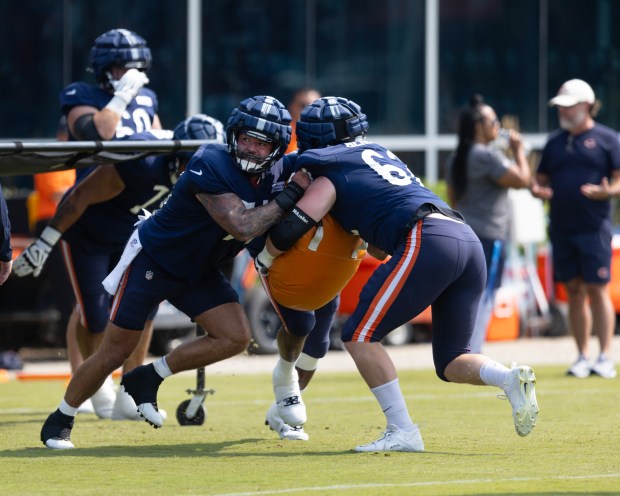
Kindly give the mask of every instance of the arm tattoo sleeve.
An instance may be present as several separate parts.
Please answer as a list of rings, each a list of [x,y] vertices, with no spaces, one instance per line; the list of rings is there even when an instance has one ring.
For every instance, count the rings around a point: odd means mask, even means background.
[[[272,201],[265,205],[248,209],[235,193],[227,193],[216,195],[210,195],[199,192],[196,197],[206,209],[211,217],[224,229],[236,239],[244,242],[261,235],[281,219],[284,213],[276,203]]]

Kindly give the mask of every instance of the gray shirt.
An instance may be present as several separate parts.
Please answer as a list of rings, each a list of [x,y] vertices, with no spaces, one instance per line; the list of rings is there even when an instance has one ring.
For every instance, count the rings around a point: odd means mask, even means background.
[[[510,160],[500,151],[495,147],[476,143],[471,147],[467,160],[467,182],[464,196],[454,205],[455,209],[461,212],[478,237],[483,238],[507,241],[510,230],[510,218],[508,194],[508,189],[498,185],[496,181],[502,176],[511,165]],[[450,183],[454,154],[448,158],[447,169],[447,178]]]

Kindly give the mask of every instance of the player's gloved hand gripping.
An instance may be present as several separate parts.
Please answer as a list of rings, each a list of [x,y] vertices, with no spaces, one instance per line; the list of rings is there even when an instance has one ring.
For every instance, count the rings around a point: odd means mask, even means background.
[[[47,226],[43,231],[39,237],[15,259],[13,266],[13,273],[20,278],[31,274],[34,278],[39,276],[46,262],[53,247],[61,237],[61,233],[53,227]]]
[[[122,115],[126,108],[137,95],[140,89],[149,82],[149,80],[145,73],[134,68],[128,70],[121,78],[120,80],[111,82],[114,89],[114,96],[106,106],[109,109],[120,115]]]
[[[312,181],[312,177],[309,172],[303,169],[292,174],[284,190],[277,195],[273,200],[286,212],[292,210],[297,202],[303,195],[305,191]],[[254,260],[254,264],[257,271],[261,274],[266,276],[276,257],[271,254],[266,245]]]

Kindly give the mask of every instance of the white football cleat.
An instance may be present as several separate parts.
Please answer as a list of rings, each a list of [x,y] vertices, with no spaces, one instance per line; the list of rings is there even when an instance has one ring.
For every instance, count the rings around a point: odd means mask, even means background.
[[[156,373],[153,363],[139,366],[122,376],[121,383],[121,387],[133,400],[137,405],[137,410],[144,420],[157,429],[163,425],[164,420],[167,416],[163,410],[159,411],[157,405],[157,392],[160,385],[164,379]]]
[[[368,444],[355,447],[353,451],[360,452],[385,452],[389,451],[412,452],[424,452],[424,444],[418,426],[414,424],[414,429],[410,431],[405,431],[394,425],[388,425],[382,436],[377,440]]]
[[[44,445],[49,448],[58,450],[73,449],[74,446],[70,439],[71,430],[74,424],[74,417],[66,415],[57,410],[48,416],[41,429],[40,438]]]
[[[143,420],[132,397],[125,391],[124,387],[121,386],[117,394],[111,418],[114,420]]]
[[[78,408],[77,413],[92,414],[96,413],[95,412],[94,407],[92,403],[91,399],[88,399]]]
[[[306,422],[307,418],[306,409],[302,399],[298,379],[298,372],[293,368],[293,374],[284,378],[278,375],[275,369],[272,375],[273,388],[279,417],[290,426],[301,426]]]
[[[61,450],[70,449],[74,449],[73,443],[68,439],[51,438],[45,441],[45,446],[51,449]]]
[[[278,414],[278,409],[276,403],[273,403],[269,409],[266,415],[265,425],[269,426],[271,430],[276,431],[279,435],[281,439],[292,440],[300,440],[305,441],[309,440],[309,436],[304,430],[303,426],[290,426],[281,419]]]
[[[518,435],[523,437],[529,435],[536,425],[539,410],[536,397],[535,389],[536,379],[533,370],[527,366],[517,366],[513,364],[506,383],[503,388],[506,397],[500,395],[500,398],[509,400],[512,407],[515,429]]]
[[[133,399],[125,390],[123,386],[121,386],[117,394],[112,415],[112,420],[135,420],[139,421],[143,420],[142,416],[139,411]],[[167,418],[167,411],[158,408],[158,411],[164,422]]]
[[[147,423],[151,424],[155,428],[159,428],[163,426],[164,419],[161,413],[153,403],[144,403],[137,406],[137,410]]]
[[[116,397],[116,393],[114,389],[114,383],[111,376],[108,376],[98,391],[90,398],[96,415],[101,419],[111,419]]]

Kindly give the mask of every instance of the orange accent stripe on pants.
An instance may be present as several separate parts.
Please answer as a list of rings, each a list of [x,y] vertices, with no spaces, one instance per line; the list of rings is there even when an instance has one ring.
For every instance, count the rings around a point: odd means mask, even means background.
[[[382,318],[389,309],[395,299],[402,289],[417,259],[420,250],[421,242],[422,222],[418,222],[408,234],[404,253],[397,265],[383,284],[373,299],[370,305],[353,335],[351,342],[370,342],[372,336]]]
[[[76,304],[78,308],[78,312],[80,317],[80,322],[85,329],[89,329],[84,310],[84,300],[79,285],[77,281],[77,277],[74,265],[72,261],[71,248],[70,244],[62,239],[60,242],[60,247],[67,272],[76,300]]]
[[[113,302],[109,319],[110,321],[114,319],[117,311],[120,300],[121,299],[126,286],[129,274],[131,270],[131,265],[124,273],[122,277],[117,288]]]
[[[280,319],[282,326],[287,333],[291,334],[288,328],[282,315],[279,310],[277,303],[271,291],[268,276],[264,275],[259,272],[257,272],[267,295],[271,303],[274,310]]]

